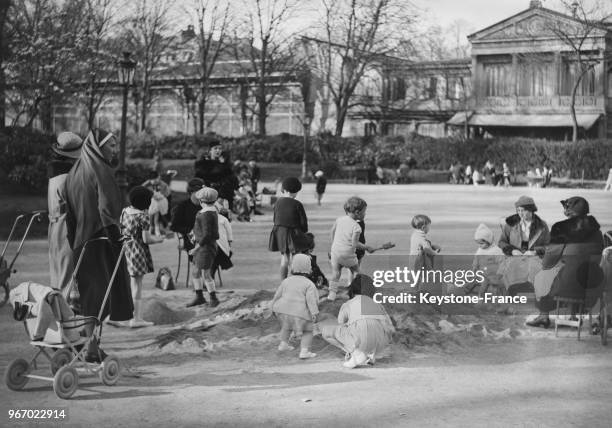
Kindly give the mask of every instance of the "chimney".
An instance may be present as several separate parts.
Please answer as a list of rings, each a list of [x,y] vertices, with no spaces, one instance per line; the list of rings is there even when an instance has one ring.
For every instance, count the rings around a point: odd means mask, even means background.
[[[539,0],[530,0],[529,6],[530,10],[532,8],[541,8],[542,6],[542,2]]]
[[[572,16],[575,18],[577,17],[577,12],[579,5],[580,4],[576,1],[574,1],[571,5]]]
[[[183,43],[184,42],[188,41],[196,36],[195,32],[194,27],[193,25],[188,25],[187,30],[183,30],[181,33]]]

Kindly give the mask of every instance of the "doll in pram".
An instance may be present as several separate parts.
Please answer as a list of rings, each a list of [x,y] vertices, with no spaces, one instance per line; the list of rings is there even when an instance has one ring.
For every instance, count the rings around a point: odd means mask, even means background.
[[[13,315],[16,320],[23,321],[32,346],[38,350],[28,363],[27,359],[20,358],[12,361],[8,366],[5,373],[5,382],[8,388],[15,391],[23,389],[30,378],[51,381],[57,397],[64,399],[70,398],[78,388],[79,373],[97,374],[105,385],[114,385],[120,377],[120,369],[119,360],[115,357],[104,353],[99,347],[102,331],[101,315],[108,298],[110,290],[125,251],[123,247],[116,262],[115,269],[107,287],[99,316],[76,316],[60,291],[47,286],[30,282],[24,282],[11,290],[9,300],[13,308]],[[52,377],[30,374],[37,369],[37,358],[42,354],[49,360]],[[86,243],[75,268],[77,273],[87,245]],[[108,238],[95,238],[101,240]]]

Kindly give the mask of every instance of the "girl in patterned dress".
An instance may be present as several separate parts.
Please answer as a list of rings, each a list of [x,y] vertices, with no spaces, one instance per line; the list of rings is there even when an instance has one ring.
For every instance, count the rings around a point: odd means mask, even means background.
[[[128,322],[131,328],[149,326],[154,324],[143,320],[141,315],[142,311],[141,298],[143,276],[148,273],[154,272],[152,257],[149,248],[149,244],[162,243],[164,236],[156,236],[150,233],[150,223],[148,211],[153,194],[151,190],[141,186],[136,186],[129,193],[130,206],[123,209],[120,219],[123,234],[126,239],[126,250],[125,255],[131,280],[131,289],[134,305],[134,317]]]

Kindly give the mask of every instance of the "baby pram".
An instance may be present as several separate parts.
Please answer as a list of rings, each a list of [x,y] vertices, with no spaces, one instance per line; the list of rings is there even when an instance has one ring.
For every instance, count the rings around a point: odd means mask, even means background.
[[[114,385],[120,377],[120,369],[119,360],[114,356],[108,355],[100,362],[88,362],[86,356],[89,347],[97,350],[100,358],[101,354],[98,347],[102,332],[101,316],[109,296],[111,287],[126,249],[122,247],[104,297],[98,317],[86,316],[75,316],[60,292],[50,287],[29,282],[23,283],[11,291],[10,300],[14,308],[15,319],[23,320],[32,345],[38,350],[30,361],[20,358],[12,361],[6,369],[5,378],[6,385],[12,390],[22,390],[30,378],[51,381],[55,392],[59,398],[68,399],[76,392],[79,382],[79,373],[97,374],[105,385]],[[42,354],[49,360],[52,377],[30,374],[37,369],[37,358]],[[75,279],[83,257],[89,243],[98,240],[109,240],[105,237],[100,237],[86,242],[80,255],[72,277],[71,287],[75,284]]]
[[[23,219],[27,218],[28,214],[23,214],[16,217],[1,254],[0,255],[0,308],[8,301],[10,289],[8,281],[12,273],[16,273],[13,267],[23,247],[26,238],[34,221],[36,220],[41,221],[41,215],[45,213],[45,211],[34,211],[30,214],[31,216],[16,252],[9,264],[5,258],[6,252],[18,225]]]

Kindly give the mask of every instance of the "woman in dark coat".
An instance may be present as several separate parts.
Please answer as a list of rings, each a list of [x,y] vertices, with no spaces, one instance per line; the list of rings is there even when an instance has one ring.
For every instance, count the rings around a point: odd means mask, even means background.
[[[116,140],[113,135],[101,130],[90,131],[83,145],[81,156],[70,171],[66,180],[67,206],[67,234],[69,243],[74,253],[75,264],[87,240],[100,237],[110,238],[110,246],[108,241],[94,241],[88,244],[79,269],[76,276],[83,315],[97,317],[102,307],[103,300],[121,249],[121,238],[119,220],[123,206],[121,192],[115,181],[113,168],[116,158]],[[109,314],[112,321],[126,321],[133,317],[133,305],[127,268],[124,259],[120,264],[107,303],[101,312],[101,321]]]
[[[206,186],[217,190],[219,197],[227,201],[229,209],[233,210],[234,195],[239,186],[238,180],[232,170],[229,160],[225,159],[225,163],[221,161],[222,157],[222,150],[221,143],[217,140],[213,140],[209,145],[209,157],[201,159],[195,162],[195,176],[203,180]]]
[[[548,313],[557,305],[553,297],[558,296],[584,298],[588,289],[596,288],[601,284],[602,275],[599,263],[603,248],[603,238],[599,224],[595,218],[589,214],[589,204],[583,197],[573,197],[566,200],[561,201],[567,219],[554,224],[551,230],[551,243],[547,248],[543,260],[543,271],[536,276],[535,286],[536,292],[536,306],[540,311],[540,315],[526,324],[530,326],[547,328],[551,325]]]

